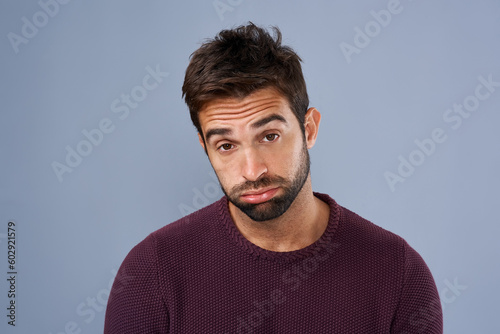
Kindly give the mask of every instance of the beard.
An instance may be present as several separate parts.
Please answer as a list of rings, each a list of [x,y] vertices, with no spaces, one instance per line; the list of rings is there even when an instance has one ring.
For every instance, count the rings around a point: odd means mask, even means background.
[[[280,176],[271,176],[265,175],[255,181],[248,181],[234,187],[227,191],[219,180],[222,190],[230,202],[234,205],[254,221],[265,221],[274,219],[279,217],[287,211],[303,187],[309,174],[310,168],[310,159],[308,150],[305,142],[301,153],[299,166],[292,179],[287,179]],[[249,190],[256,190],[268,186],[279,187],[283,190],[283,194],[279,196],[275,196],[266,202],[255,204],[244,202],[239,199],[242,193]]]

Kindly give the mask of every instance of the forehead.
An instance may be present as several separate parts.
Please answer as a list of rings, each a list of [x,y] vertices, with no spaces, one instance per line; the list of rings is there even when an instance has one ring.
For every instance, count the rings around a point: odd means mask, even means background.
[[[287,118],[293,114],[285,97],[274,89],[270,88],[265,88],[251,94],[242,99],[234,98],[222,98],[213,100],[205,104],[199,113],[199,119],[203,132],[206,133],[207,128],[217,125],[229,125],[235,123],[249,124],[253,120],[257,119],[271,113],[275,113],[280,114]]]

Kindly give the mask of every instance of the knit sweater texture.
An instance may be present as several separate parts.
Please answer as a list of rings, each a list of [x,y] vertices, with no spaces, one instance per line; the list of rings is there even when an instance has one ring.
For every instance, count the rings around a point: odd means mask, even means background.
[[[375,225],[339,205],[327,195],[315,193],[317,197],[330,205],[329,223],[322,236],[314,243],[302,249],[288,252],[276,252],[263,249],[250,242],[240,234],[229,213],[226,197],[152,233],[130,251],[118,271],[107,305],[104,334],[170,333],[326,333],[442,333],[442,313],[438,293],[432,276],[421,256],[400,237]]]

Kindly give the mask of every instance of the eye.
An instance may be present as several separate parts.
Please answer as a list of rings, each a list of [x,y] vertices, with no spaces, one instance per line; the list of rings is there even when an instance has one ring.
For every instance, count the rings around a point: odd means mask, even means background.
[[[268,134],[264,137],[264,141],[268,142],[272,142],[276,140],[279,136],[276,134]]]
[[[233,145],[228,143],[226,143],[221,145],[220,145],[218,149],[218,150],[223,151],[227,151],[233,148]]]

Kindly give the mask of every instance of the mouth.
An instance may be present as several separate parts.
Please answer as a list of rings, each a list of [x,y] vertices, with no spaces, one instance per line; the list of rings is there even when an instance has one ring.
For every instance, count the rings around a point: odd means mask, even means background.
[[[240,196],[243,201],[247,203],[254,204],[259,204],[265,202],[269,200],[276,194],[279,189],[278,187],[274,188],[269,188],[261,189],[253,191],[248,191],[244,193]]]

